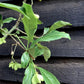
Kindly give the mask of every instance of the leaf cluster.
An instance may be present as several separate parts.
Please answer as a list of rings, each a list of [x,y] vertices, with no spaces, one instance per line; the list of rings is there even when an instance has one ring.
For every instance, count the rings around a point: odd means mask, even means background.
[[[11,9],[20,13],[21,15],[14,26],[9,30],[7,28],[3,28],[3,24],[5,23],[9,23],[13,20],[17,20],[16,19],[11,17],[4,20],[3,19],[1,15],[0,16],[0,32],[3,36],[4,37],[0,38],[0,45],[7,42],[6,41],[5,39],[9,36],[16,42],[16,44],[14,48],[13,50],[12,48],[12,60],[9,64],[9,68],[10,67],[15,70],[18,70],[20,68],[24,68],[25,70],[23,81],[23,84],[37,84],[42,82],[40,81],[45,81],[46,84],[60,84],[56,77],[52,74],[44,69],[40,67],[38,67],[34,64],[33,60],[34,60],[39,56],[43,55],[46,62],[47,62],[51,55],[51,52],[49,48],[41,44],[41,42],[48,42],[61,39],[62,38],[66,38],[70,40],[71,39],[69,34],[64,32],[61,32],[56,29],[58,29],[62,27],[64,27],[68,25],[69,26],[70,26],[72,25],[68,22],[62,21],[58,21],[53,24],[50,28],[44,28],[44,30],[43,35],[39,37],[35,36],[35,32],[37,31],[38,25],[42,24],[42,23],[39,19],[39,15],[38,15],[33,12],[32,5],[28,4],[23,2],[23,5],[22,6],[18,6],[10,4],[4,3],[0,3],[0,6],[3,7]],[[17,63],[13,57],[16,49],[16,45],[19,45],[23,50],[24,48],[24,52],[21,57],[21,63]],[[24,31],[23,31],[18,28],[19,22],[22,22],[24,26]],[[22,40],[23,39],[27,41],[27,44],[25,45]],[[22,33],[26,35],[24,36],[20,36],[17,34]],[[42,75],[41,75],[37,72],[37,68],[39,70]],[[11,33],[15,30],[17,30],[17,32],[15,33]]]

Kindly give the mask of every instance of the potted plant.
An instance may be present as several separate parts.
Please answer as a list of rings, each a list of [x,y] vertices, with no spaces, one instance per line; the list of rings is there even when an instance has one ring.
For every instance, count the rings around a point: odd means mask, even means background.
[[[0,7],[3,7],[11,9],[16,11],[20,13],[15,25],[9,30],[7,28],[3,28],[3,24],[5,23],[9,23],[13,20],[17,20],[15,18],[11,17],[8,18],[3,20],[2,15],[0,15],[0,32],[3,36],[0,39],[0,45],[4,43],[6,43],[6,38],[9,36],[14,40],[16,44],[13,46],[15,46],[13,50],[11,52],[12,57],[11,58],[11,62],[9,63],[9,67],[10,67],[16,71],[17,70],[22,68],[25,69],[24,76],[22,83],[23,84],[36,84],[40,83],[41,84],[42,80],[43,82],[44,80],[45,84],[60,84],[60,83],[54,75],[46,70],[42,68],[37,66],[36,64],[35,66],[34,59],[35,61],[37,57],[43,55],[46,62],[47,62],[51,55],[51,52],[49,48],[41,44],[41,42],[47,42],[61,39],[62,38],[68,38],[69,40],[71,39],[68,33],[62,32],[60,32],[56,29],[67,26],[68,24],[69,26],[72,25],[68,22],[62,21],[58,21],[53,24],[50,28],[44,28],[44,30],[43,35],[39,37],[35,35],[36,30],[37,32],[38,25],[42,24],[42,23],[39,19],[39,15],[34,13],[32,8],[33,2],[33,0],[31,0],[31,4],[27,4],[26,1],[27,0],[24,0],[22,6],[18,6],[11,4],[4,3],[0,3]],[[17,45],[19,45],[24,51],[24,52],[21,57],[21,63],[16,62],[15,58],[14,60],[14,55]],[[24,31],[20,30],[18,27],[18,26],[20,22],[23,23],[24,27]],[[27,41],[27,44],[25,45],[22,40],[23,39]],[[19,33],[23,33],[25,35],[20,36],[19,37]],[[17,32],[13,33],[14,30],[17,30]],[[40,73],[38,71],[39,69]]]

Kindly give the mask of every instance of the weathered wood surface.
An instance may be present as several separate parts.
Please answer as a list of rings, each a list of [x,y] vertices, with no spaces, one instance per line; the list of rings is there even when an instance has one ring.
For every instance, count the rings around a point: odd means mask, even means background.
[[[84,84],[84,59],[62,59],[52,58],[54,59],[50,59],[48,63],[42,62],[42,59],[40,60],[41,59],[37,60],[36,65],[37,63],[37,65],[42,67],[53,73],[62,83],[67,84]],[[22,80],[23,75],[22,72],[24,71],[20,71],[20,70],[16,72],[15,72],[11,69],[8,68],[8,63],[11,61],[8,59],[0,59],[0,80],[10,81],[14,81],[17,82],[15,81],[21,82]]]
[[[0,2],[11,1],[9,0],[0,0]]]
[[[18,82],[8,81],[0,80],[0,84],[23,84]]]
[[[70,29],[70,31],[68,30],[65,31],[68,32],[71,36],[71,40],[66,39],[62,39],[57,41],[49,42],[44,43],[44,42],[41,44],[48,46],[50,48],[52,55],[52,56],[57,57],[84,57],[84,29],[82,28],[77,29],[74,28]],[[6,57],[10,55],[11,49],[11,45],[16,42],[14,42],[14,41],[9,38],[7,39],[7,43],[0,46],[0,56],[1,54],[0,58],[1,56],[3,58],[5,55]],[[17,47],[15,55],[15,56],[19,57],[17,56],[21,56],[22,52],[25,52],[19,47]],[[24,43],[26,44],[25,40]]]
[[[39,66],[41,66],[53,73],[62,83],[63,84],[84,84],[84,60],[83,58],[81,59],[80,57],[84,57],[84,29],[83,27],[77,28],[71,27],[73,28],[67,29],[65,27],[64,31],[69,32],[71,36],[72,40],[70,41],[66,39],[62,39],[58,41],[55,41],[46,43],[42,43],[43,45],[47,45],[51,50],[52,54],[52,56],[57,57],[77,57],[80,59],[74,58],[73,59],[67,58],[68,59],[60,58],[51,58],[48,63],[45,63],[42,59],[38,59],[36,63]],[[71,26],[84,26],[84,0],[43,0],[43,2],[35,2],[34,6],[33,7],[34,11],[40,15],[40,19],[44,22],[44,25],[42,25],[39,27],[43,29],[44,26],[52,26],[50,25],[54,23],[53,22],[60,20],[62,20],[70,22],[74,25]],[[22,81],[23,73],[22,75],[23,70],[20,71],[20,70],[16,72],[11,69],[8,68],[8,64],[10,61],[11,60],[7,58],[10,57],[10,52],[11,52],[10,48],[12,43],[14,43],[14,41],[10,40],[10,38],[7,39],[7,44],[3,45],[0,46],[0,84],[13,84],[12,82],[14,82],[14,84],[18,84],[20,83],[16,83],[17,81],[20,82]],[[4,19],[5,18],[12,16],[16,18],[18,18],[18,13],[14,11],[2,8],[0,8],[0,14],[2,14]],[[19,58],[23,51],[24,52],[19,46],[18,49],[16,51],[15,57]],[[11,25],[5,24],[6,27],[10,29],[13,26],[15,22],[13,22],[9,24]],[[23,31],[23,26],[21,23],[20,27]],[[0,2],[3,1],[7,1],[5,0],[0,0]],[[12,3],[16,4],[18,3],[14,2]],[[1,59],[4,58],[6,59]],[[19,59],[18,61],[20,61]],[[21,3],[20,4],[21,6]],[[6,82],[3,82],[4,81]]]
[[[40,18],[43,22],[45,24],[40,27],[43,28],[45,26],[51,26],[55,21],[62,20],[70,22],[74,25],[72,26],[84,26],[84,0],[44,0],[41,2],[37,2],[36,0],[33,6],[34,12],[40,15]],[[4,12],[2,10],[1,13],[2,11],[4,16],[5,14],[4,18],[6,15],[6,17],[13,16],[14,17],[18,15],[12,12],[13,11],[8,11],[6,8]],[[17,0],[14,1],[10,3],[19,4],[17,1]]]
[[[34,6],[33,6],[35,13],[39,13],[40,16],[41,14],[41,19],[44,23],[45,24],[40,26],[40,28],[43,28],[44,25],[48,26],[50,26],[54,21],[61,20],[68,21],[72,23],[74,27],[75,26],[84,26],[84,9],[83,11],[84,7],[84,1],[82,0],[62,0],[64,1],[60,0],[47,0],[49,1],[44,0],[41,2],[35,2]],[[84,47],[84,28],[82,27],[79,28],[79,29],[72,27],[72,30],[71,28],[66,31],[69,32],[71,36],[72,40],[70,41],[66,39],[60,39],[62,40],[47,43],[43,43],[43,44],[48,46],[51,50],[52,54],[52,56],[63,57],[84,57],[84,51],[83,53]],[[6,56],[10,55],[10,50],[11,44],[14,42],[9,39],[7,39],[7,44],[0,46],[0,55],[2,55]],[[16,18],[18,18],[18,13],[14,11],[2,8],[0,8],[0,14],[4,15],[3,16],[3,18],[12,17],[12,16]],[[23,51],[22,51],[20,47],[18,47],[18,48],[15,55],[18,56],[20,56]],[[5,27],[9,28],[9,29],[16,23],[14,22],[13,22],[9,24],[5,24]],[[23,26],[21,23],[19,27],[23,30]],[[65,28],[64,30],[65,32],[67,28]],[[20,49],[20,53],[18,52]],[[40,35],[40,32],[39,33]]]
[[[35,10],[37,14],[38,13],[41,17],[41,20],[44,22],[44,26],[51,26],[49,25],[53,24],[53,22],[60,20],[62,20],[70,22],[74,25],[72,26],[84,26],[84,15],[83,17],[84,11],[84,0],[50,0],[48,1],[44,0],[44,1],[40,3],[36,3],[34,6],[34,12]]]

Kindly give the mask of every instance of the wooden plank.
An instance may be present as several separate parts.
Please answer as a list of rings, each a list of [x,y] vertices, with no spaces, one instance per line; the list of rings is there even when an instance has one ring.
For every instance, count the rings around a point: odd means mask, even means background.
[[[41,59],[37,60],[36,65],[37,63],[37,65],[42,67],[53,73],[63,84],[84,84],[84,79],[83,81],[84,75],[84,59],[63,59],[51,58],[48,63],[42,62],[42,59],[40,60]],[[0,59],[0,80],[10,81],[14,81],[17,82],[15,81],[21,82],[22,81],[23,73],[22,75],[23,70],[19,71],[21,70],[15,72],[11,69],[8,68],[8,63],[11,61],[8,59]],[[19,59],[18,61],[20,61]]]
[[[8,81],[16,81],[14,82],[19,81],[17,80],[21,81],[22,79],[22,75],[18,75],[18,73],[17,73],[12,70],[8,68],[8,65],[11,60],[7,60],[7,59],[4,61],[5,60],[1,61],[0,62],[1,62],[0,67],[1,67],[0,70],[1,74],[0,75],[0,80],[2,80],[6,79]],[[15,75],[16,73],[16,77]],[[4,70],[6,71],[3,71]],[[19,80],[19,79],[20,79],[21,80]]]
[[[22,84],[18,82],[8,81],[0,80],[0,84]]]
[[[12,39],[8,38],[6,44],[0,45],[0,58],[2,54],[2,59],[5,55],[5,57],[9,57],[11,54],[10,55],[11,51],[11,48],[12,44],[16,44],[15,43]],[[17,57],[21,56],[24,51],[23,49],[22,49],[18,46],[16,50],[16,52],[15,56]],[[25,43],[26,45],[26,42]]]
[[[42,44],[49,47],[52,53],[52,56],[57,57],[84,57],[84,51],[83,53],[84,49],[84,30],[83,29],[77,30],[76,31],[73,27],[72,31],[70,28],[70,31],[65,31],[68,32],[71,36],[71,40],[65,39],[63,39],[51,42],[44,42],[46,43],[43,42]],[[11,45],[16,42],[14,42],[14,41],[9,38],[7,38],[7,43],[0,46],[0,54],[1,56],[0,57],[4,57],[5,56],[6,57],[10,55],[11,49]],[[16,57],[22,56],[20,55],[25,51],[23,50],[19,47],[17,47],[15,54]],[[26,41],[22,41],[25,43],[26,45]]]
[[[40,15],[41,19],[44,23],[44,26],[51,26],[49,25],[53,24],[53,22],[60,20],[62,20],[70,22],[74,25],[72,26],[84,26],[84,15],[83,17],[84,11],[84,1],[82,0],[46,0],[48,1],[44,0],[43,2],[39,3],[39,2],[34,4],[33,9],[34,7],[34,11]]]
[[[9,1],[11,0],[0,0],[0,2]]]
[[[84,26],[84,1],[82,0],[44,0],[41,2],[37,2],[36,0],[33,6],[34,12],[40,15],[40,19],[42,20],[44,24],[40,26],[42,27],[39,28],[43,28],[45,26],[51,26],[55,21],[62,20],[67,21],[73,24],[73,26]],[[5,10],[3,14],[4,17],[9,17],[10,16],[17,17],[17,13],[13,13],[13,11],[11,11]],[[12,3],[16,4],[18,3],[14,3],[16,2],[14,1],[10,3]],[[18,4],[21,4],[20,1]]]
[[[74,22],[78,24],[79,27],[80,25],[76,22],[79,21],[80,21],[80,19],[83,23],[82,18],[84,21],[83,17],[81,15],[83,14],[83,11],[79,11],[81,12],[77,11],[80,9],[84,9],[82,7],[84,6],[83,3],[83,1],[81,0],[80,1],[76,0],[67,1],[65,0],[64,1],[58,0],[60,1],[56,0],[58,1],[52,0],[53,1],[49,0],[47,3],[46,0],[42,2],[35,2],[35,5],[33,7],[35,12],[36,12],[42,15],[41,17],[43,17],[40,19],[44,20],[44,21],[43,20],[44,24],[45,25],[50,26],[55,19],[57,20],[57,18],[55,18],[55,15],[60,14],[58,15],[63,14],[63,13],[58,14],[60,13],[58,11],[62,11],[61,12],[65,10],[66,11],[67,10],[67,12],[67,13],[65,11],[64,13],[64,15],[69,16],[70,16],[70,19],[68,20],[74,21]],[[58,41],[55,41],[47,43],[43,43],[43,45],[47,45],[51,50],[52,54],[52,56],[59,57],[84,57],[84,51],[83,53],[84,47],[84,39],[83,41],[84,37],[84,32],[83,28],[76,29],[76,27],[74,31],[74,29],[73,26],[71,30],[70,28],[68,31],[65,32],[69,32],[71,36],[72,40],[70,41],[66,39],[62,39]],[[10,55],[11,50],[10,49],[12,43],[14,43],[13,41],[8,38],[7,40],[7,44],[3,45],[0,46],[0,55],[6,56],[6,57]],[[4,17],[5,18],[10,17],[14,16],[12,17],[18,18],[18,13],[14,11],[6,9],[0,9],[0,15],[1,13]],[[15,56],[21,56],[22,52],[24,52],[19,46],[18,49],[17,48]],[[5,24],[5,27],[9,28],[9,29],[16,23],[14,22],[13,22],[9,24]],[[71,11],[72,10],[73,11],[72,14],[70,14],[71,12],[69,14],[68,11]],[[21,23],[20,28],[23,29],[23,25]],[[77,14],[79,14],[77,19],[76,15],[75,17],[73,16]],[[53,16],[53,19],[49,18]],[[79,19],[80,15],[81,17],[81,18]],[[43,28],[43,24],[41,27]],[[71,17],[73,17],[73,20],[72,19]],[[71,9],[69,10],[67,8]],[[63,18],[67,19],[65,17]],[[20,52],[20,53],[18,52],[19,50]],[[55,13],[57,12],[58,12],[59,13]],[[65,15],[67,14],[68,14],[69,15]],[[51,7],[53,8],[50,8]],[[48,9],[49,8],[51,9]],[[75,10],[76,9],[78,10]],[[48,18],[50,19],[47,19]],[[48,22],[49,21],[51,22]],[[0,56],[1,57],[3,56]],[[44,23],[45,20],[46,22],[45,21]]]

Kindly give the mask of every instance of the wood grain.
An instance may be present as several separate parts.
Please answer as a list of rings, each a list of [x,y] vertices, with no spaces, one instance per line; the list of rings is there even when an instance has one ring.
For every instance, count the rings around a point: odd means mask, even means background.
[[[0,84],[23,84],[18,82],[8,81],[0,80]]]
[[[66,0],[68,1],[64,0],[63,1],[61,0],[47,0],[49,1],[44,0],[41,2],[37,2],[37,0],[33,6],[34,11],[40,15],[41,15],[41,19],[44,23],[44,25],[39,26],[39,30],[41,31],[37,33],[40,34],[44,26],[51,26],[51,23],[52,25],[54,21],[61,20],[68,21],[72,23],[73,25],[74,26],[84,26],[84,13],[83,15],[84,11],[83,9],[84,7],[84,1],[82,0],[78,1],[80,0]],[[50,49],[52,53],[52,56],[59,57],[84,57],[84,51],[83,53],[84,47],[84,29],[83,27],[79,27],[79,29],[76,28],[78,27],[71,27],[69,30],[67,27],[62,30],[68,32],[71,36],[71,41],[70,41],[66,39],[62,39],[58,41],[49,42],[47,43],[43,43],[43,45],[47,45]],[[7,44],[1,45],[0,48],[0,55],[3,55],[3,57],[5,56],[9,56],[11,51],[10,50],[11,44],[14,43],[13,41],[8,38],[7,40]],[[2,8],[0,8],[0,14],[2,14],[4,19],[8,17],[13,17],[18,18],[18,13],[14,11]],[[16,56],[21,56],[22,52],[24,52],[19,46],[16,51],[15,57]],[[4,27],[7,27],[9,30],[15,23],[14,21],[9,24],[5,24]],[[19,26],[23,31],[23,25],[21,24]],[[24,42],[25,44],[27,43],[25,42]],[[61,28],[60,30],[62,31]],[[67,31],[65,30],[68,29]],[[21,52],[18,52],[19,51]]]
[[[43,41],[42,44],[48,47],[49,48],[50,48],[52,54],[51,55],[51,56],[56,57],[84,57],[84,51],[83,53],[84,49],[84,30],[80,28],[78,31],[75,27],[75,30],[74,27],[71,31],[71,28],[69,31],[65,31],[68,32],[70,34],[71,38],[71,40],[66,39],[56,40],[58,41],[46,42],[44,43]],[[9,38],[7,38],[7,43],[0,46],[0,54],[1,56],[0,57],[4,58],[2,57],[6,57],[10,56],[11,49],[11,45],[15,43],[14,41]],[[23,50],[18,46],[15,53],[15,57],[20,57],[24,51],[25,50]],[[22,41],[25,43],[26,45],[26,41]]]
[[[38,59],[36,63],[37,65],[42,67],[53,73],[60,81],[61,82],[64,84],[84,84],[84,79],[83,81],[84,75],[84,59],[58,59],[54,58],[49,60],[51,62],[46,63],[41,61],[40,62],[39,64]],[[8,64],[10,61],[10,59],[0,59],[0,80],[11,81],[13,81],[18,82],[16,81],[21,82],[22,81],[23,73],[22,75],[23,70],[20,70],[15,72],[11,69],[8,68]],[[19,59],[18,61],[20,61]]]
[[[40,15],[40,19],[42,20],[44,24],[39,27],[42,28],[46,26],[50,26],[55,22],[59,20],[62,20],[67,21],[73,24],[73,26],[77,26],[75,27],[80,26],[84,26],[84,1],[82,0],[43,0],[42,2],[38,2],[37,0],[34,2],[33,9],[35,13]],[[5,13],[7,18],[8,17],[12,15],[14,17],[18,16],[17,15],[17,12],[16,14],[12,11],[8,11],[6,8],[4,12],[3,14],[4,18],[6,16],[4,15]],[[17,2],[17,0],[12,1],[14,2],[7,2],[9,3],[18,4],[16,5],[21,5],[21,1],[19,2]],[[4,11],[0,11],[1,12],[2,12]]]

